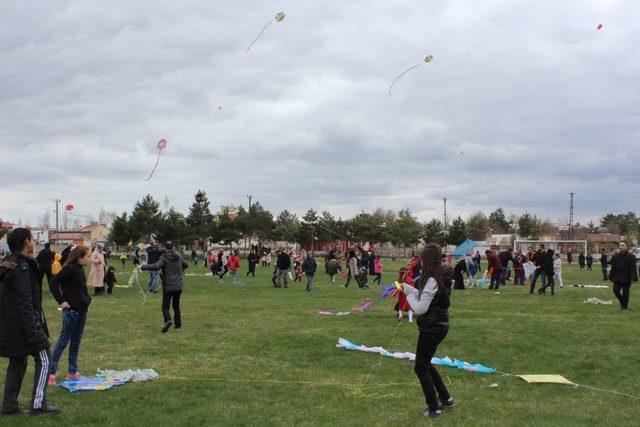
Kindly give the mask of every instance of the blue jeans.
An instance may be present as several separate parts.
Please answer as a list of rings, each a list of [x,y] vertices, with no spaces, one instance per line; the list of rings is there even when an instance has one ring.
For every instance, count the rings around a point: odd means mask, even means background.
[[[50,367],[50,374],[55,374],[57,369],[60,358],[65,348],[69,344],[69,362],[68,373],[76,373],[77,371],[79,349],[86,321],[87,313],[71,310],[63,310],[63,317],[62,330],[54,348],[53,356],[53,360]]]
[[[153,292],[157,291],[160,273],[158,270],[151,270],[150,272],[149,291]]]

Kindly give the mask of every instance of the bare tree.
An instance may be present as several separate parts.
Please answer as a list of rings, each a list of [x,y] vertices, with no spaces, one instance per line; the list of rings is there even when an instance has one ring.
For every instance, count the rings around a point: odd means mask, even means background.
[[[71,222],[71,219],[69,213],[65,210],[63,213],[62,217],[61,230],[68,230]]]
[[[50,228],[51,222],[51,218],[49,210],[45,210],[39,224],[40,228],[44,230],[48,230]]]

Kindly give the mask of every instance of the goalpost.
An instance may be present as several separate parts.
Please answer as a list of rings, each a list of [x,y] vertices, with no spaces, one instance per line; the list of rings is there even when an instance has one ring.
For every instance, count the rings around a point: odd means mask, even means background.
[[[573,254],[583,252],[586,256],[587,252],[587,240],[515,240],[513,244],[514,250],[521,250],[524,255],[531,248],[535,251],[538,244],[544,244],[546,249],[553,249],[556,253],[567,254],[570,249]]]

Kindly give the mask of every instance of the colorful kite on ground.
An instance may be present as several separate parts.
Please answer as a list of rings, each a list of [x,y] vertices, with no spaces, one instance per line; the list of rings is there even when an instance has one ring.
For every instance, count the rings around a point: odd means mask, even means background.
[[[151,179],[155,172],[157,168],[159,161],[161,153],[166,147],[167,145],[167,140],[165,139],[161,139],[157,144],[156,149],[157,147],[158,153],[157,158],[154,167],[149,176],[145,180],[145,181],[149,181]]]
[[[351,313],[347,311],[343,311],[335,312],[328,310],[320,310],[322,311],[318,311],[318,314],[322,316],[345,316],[351,314]]]
[[[568,44],[576,44],[587,38],[591,36],[603,28],[603,24],[598,24],[595,29],[579,38],[579,39],[575,41],[570,41],[566,43]]]
[[[370,298],[366,298],[363,302],[361,306],[354,310],[362,313],[363,313],[371,308],[373,304],[373,302]]]
[[[415,354],[408,352],[392,352],[388,351],[382,347],[369,347],[362,345],[357,345],[343,338],[339,338],[338,343],[335,347],[350,350],[361,351],[369,353],[376,353],[388,357],[393,357],[394,359],[415,361]],[[496,372],[496,370],[479,364],[473,364],[455,359],[450,359],[449,357],[441,358],[434,357],[431,361],[432,364],[457,368],[471,372],[492,374]]]
[[[416,68],[426,63],[430,63],[433,59],[433,55],[429,55],[424,58],[424,61],[416,65],[409,68],[401,73],[395,78],[390,87],[388,92],[388,96],[390,96],[393,88],[396,83],[403,75]]]
[[[94,377],[84,377],[67,380],[59,384],[62,387],[73,393],[80,391],[103,391],[114,387],[123,385],[127,382],[140,382],[158,379],[159,375],[152,369],[138,370],[117,371],[109,370],[98,370],[98,375]]]
[[[271,21],[266,24],[256,38],[252,41],[248,47],[247,46],[246,52],[248,52],[253,45],[255,43],[260,39],[269,26],[275,22],[276,23],[282,22],[286,16],[284,12],[279,12],[275,17],[274,21]]]

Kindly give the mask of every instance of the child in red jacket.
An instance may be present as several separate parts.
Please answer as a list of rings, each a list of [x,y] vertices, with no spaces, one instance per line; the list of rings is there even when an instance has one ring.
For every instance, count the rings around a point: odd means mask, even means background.
[[[232,283],[234,284],[238,284],[237,273],[240,266],[240,260],[239,251],[235,250],[232,256],[230,256],[228,263],[228,268],[233,279]]]
[[[408,284],[411,286],[415,286],[414,281],[415,276],[419,275],[421,265],[421,261],[419,257],[415,257],[410,261],[409,265],[403,275],[401,272],[400,282]],[[404,292],[400,292],[398,295],[398,321],[403,321],[403,312],[406,311],[408,315],[408,321],[413,323],[413,310],[408,301]]]

